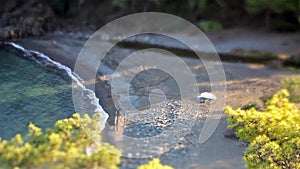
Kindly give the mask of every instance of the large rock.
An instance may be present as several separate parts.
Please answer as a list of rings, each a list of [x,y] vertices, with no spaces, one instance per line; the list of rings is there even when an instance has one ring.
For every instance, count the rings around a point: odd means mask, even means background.
[[[53,30],[55,22],[56,22],[54,13],[50,7],[41,1],[35,0],[23,1],[25,0],[7,1],[1,1],[0,14],[1,15],[0,20],[0,35],[1,39],[14,39],[19,37],[32,36],[39,36],[43,34],[48,31]]]

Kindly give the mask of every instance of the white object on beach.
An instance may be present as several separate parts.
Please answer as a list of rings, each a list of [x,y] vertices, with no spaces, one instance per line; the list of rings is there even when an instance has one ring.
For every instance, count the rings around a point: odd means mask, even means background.
[[[218,98],[213,94],[208,92],[205,92],[201,93],[198,97],[197,95],[197,99],[201,102],[199,103],[202,103],[206,100],[215,100]]]

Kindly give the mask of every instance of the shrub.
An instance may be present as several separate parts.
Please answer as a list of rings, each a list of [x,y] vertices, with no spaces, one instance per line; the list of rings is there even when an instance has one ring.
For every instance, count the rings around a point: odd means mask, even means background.
[[[279,92],[266,102],[266,107],[263,111],[259,111],[253,108],[246,110],[238,109],[234,110],[230,107],[225,107],[225,114],[229,116],[228,121],[228,128],[234,130],[236,135],[242,140],[250,142],[249,146],[244,153],[244,160],[246,161],[248,168],[300,168],[300,111],[294,104],[289,101],[289,92],[285,89]]]
[[[259,109],[259,107],[257,103],[255,102],[249,102],[249,103],[245,105],[240,109],[244,110],[248,110],[252,108],[257,109]]]
[[[292,66],[299,69],[300,67],[300,52],[299,54],[291,55],[292,56],[284,60],[284,65],[288,66]],[[300,17],[298,18],[300,19]],[[300,20],[298,21],[300,22]]]
[[[126,4],[126,0],[112,0],[111,3],[112,1],[112,5],[117,6],[123,8],[124,8]]]
[[[107,150],[118,152],[115,148],[107,144],[102,145],[97,147],[93,142],[81,128],[84,125],[86,130],[91,130],[90,133],[95,132],[96,137],[100,140],[99,133],[100,129],[97,123],[101,116],[97,114],[91,118],[86,114],[82,117],[78,114],[74,114],[72,118],[57,121],[53,129],[48,129],[44,132],[33,124],[29,124],[29,132],[24,140],[20,134],[18,134],[10,140],[0,140],[0,168],[58,168],[56,169],[65,168],[76,168],[80,169],[83,168],[116,169],[118,164],[120,163],[120,157],[117,155],[109,153]],[[95,146],[95,152],[91,154],[88,150],[91,146]]]
[[[222,26],[219,22],[215,21],[209,20],[207,21],[201,21],[199,24],[200,27],[203,31],[208,32],[215,32],[220,30],[221,28],[222,30]]]
[[[160,163],[160,159],[156,158],[146,164],[139,166],[138,169],[173,169],[173,167],[165,165],[163,165]]]
[[[206,8],[207,4],[207,0],[197,0],[196,3],[197,1],[197,6],[200,10],[204,10]]]
[[[288,90],[291,94],[290,96],[290,100],[293,102],[300,102],[300,76],[291,76],[293,77],[289,77],[282,80],[281,81],[282,86]]]

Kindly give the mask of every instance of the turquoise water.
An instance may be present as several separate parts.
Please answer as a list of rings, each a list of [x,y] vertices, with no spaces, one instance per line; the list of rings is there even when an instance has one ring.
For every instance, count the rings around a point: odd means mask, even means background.
[[[33,123],[42,128],[52,127],[57,120],[69,117],[74,113],[74,108],[72,100],[72,96],[71,79],[65,75],[59,70],[41,65],[32,60],[17,56],[0,50],[0,137],[4,139],[11,139],[16,133],[26,134],[28,124]]]

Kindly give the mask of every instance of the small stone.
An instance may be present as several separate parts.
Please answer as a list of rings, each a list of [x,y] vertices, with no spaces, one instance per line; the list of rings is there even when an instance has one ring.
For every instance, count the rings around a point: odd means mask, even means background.
[[[234,132],[233,130],[227,129],[224,134],[224,137],[227,138],[234,139],[238,139],[238,138]]]

